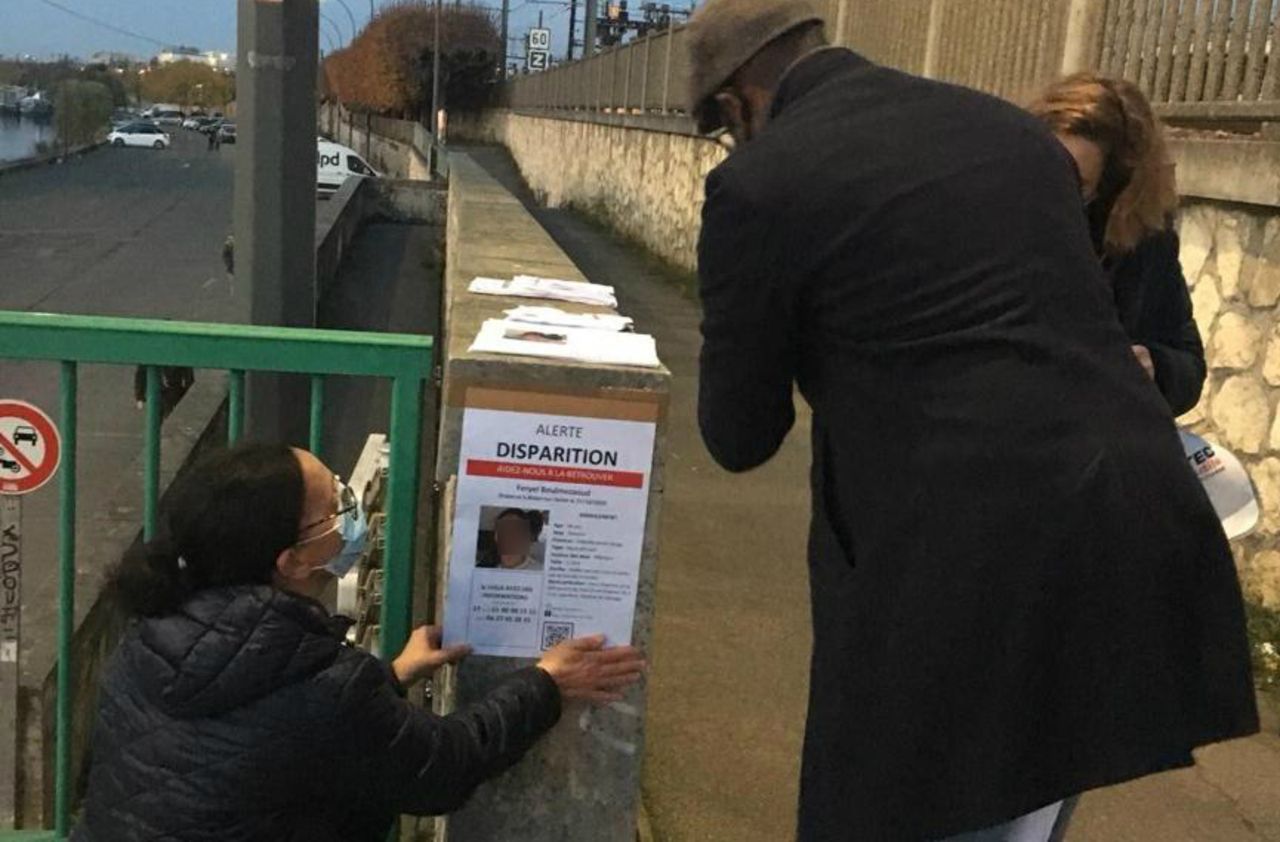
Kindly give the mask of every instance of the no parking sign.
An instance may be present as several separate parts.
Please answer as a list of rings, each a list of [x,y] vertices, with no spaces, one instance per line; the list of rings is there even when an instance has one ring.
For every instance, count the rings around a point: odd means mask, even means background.
[[[43,486],[55,475],[61,455],[60,435],[51,419],[37,407],[22,401],[0,399],[0,495],[25,495]]]

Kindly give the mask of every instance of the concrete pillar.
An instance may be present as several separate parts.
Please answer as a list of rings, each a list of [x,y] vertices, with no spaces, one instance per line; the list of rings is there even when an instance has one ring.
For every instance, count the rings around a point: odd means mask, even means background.
[[[466,534],[454,534],[457,507],[475,504],[456,498],[470,454],[464,452],[463,432],[469,410],[488,409],[599,419],[621,418],[657,424],[638,577],[632,643],[651,652],[662,496],[662,455],[666,438],[663,408],[668,400],[671,379],[667,370],[540,362],[470,352],[471,336],[455,327],[494,317],[506,304],[466,292],[473,276],[508,276],[526,266],[536,266],[550,276],[585,281],[582,273],[514,196],[504,190],[466,154],[450,154],[448,251],[445,281],[446,342],[440,349],[444,375],[436,481],[443,491],[439,574],[441,603],[449,601],[453,542],[467,542]],[[646,687],[630,687],[623,702],[596,709],[575,703],[566,707],[561,722],[517,766],[479,789],[465,808],[437,822],[437,842],[636,842],[644,742]],[[456,668],[446,669],[437,678],[436,708],[444,713],[477,700],[501,677],[527,662],[473,655]],[[519,244],[518,251],[492,248],[499,241]]]
[[[846,36],[848,24],[848,12],[849,0],[837,0],[837,8],[835,20],[835,31],[829,34],[829,38],[832,43],[843,45],[848,44],[849,40]]]
[[[598,7],[598,0],[585,0],[584,40],[583,53],[584,58],[595,54],[597,45]]]
[[[500,54],[501,61],[499,78],[504,79],[508,76],[510,31],[509,33],[510,0],[502,0],[500,16],[501,42]]]
[[[1106,7],[1106,0],[1068,0],[1065,43],[1061,68],[1062,75],[1093,69],[1098,39],[1101,35]]]
[[[318,51],[318,5],[312,0],[238,0],[237,137],[234,212],[235,266],[239,288],[249,290],[253,324],[312,327],[315,308],[316,128],[316,90]],[[249,398],[249,431],[252,436],[302,443],[307,441],[307,384],[275,377],[253,377]]]
[[[927,33],[926,38],[926,48],[922,71],[922,75],[927,78],[936,78],[939,71],[942,45],[941,39],[945,0],[931,0]]]

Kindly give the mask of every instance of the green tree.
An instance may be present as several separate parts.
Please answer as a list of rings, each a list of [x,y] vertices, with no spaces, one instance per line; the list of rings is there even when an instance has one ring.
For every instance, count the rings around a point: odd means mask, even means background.
[[[112,94],[107,86],[99,82],[75,80],[65,80],[56,87],[54,102],[54,116],[57,135],[64,148],[90,143],[98,137],[108,123],[113,106]]]

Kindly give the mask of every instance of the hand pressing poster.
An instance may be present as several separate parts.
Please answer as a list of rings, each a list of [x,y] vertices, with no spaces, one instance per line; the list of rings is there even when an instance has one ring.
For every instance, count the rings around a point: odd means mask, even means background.
[[[469,643],[477,654],[532,658],[564,639],[603,632],[611,645],[630,644],[645,531],[655,432],[654,422],[475,408],[467,408],[464,416],[444,622],[444,644]]]

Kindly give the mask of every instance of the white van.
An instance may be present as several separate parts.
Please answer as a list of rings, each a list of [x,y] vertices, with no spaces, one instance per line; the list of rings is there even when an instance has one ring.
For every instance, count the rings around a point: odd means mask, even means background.
[[[348,147],[320,138],[317,147],[317,193],[323,197],[332,196],[351,176],[380,178],[382,176],[353,150]]]
[[[177,126],[181,124],[185,116],[180,107],[173,104],[159,103],[153,105],[142,113],[142,117],[152,121],[159,125],[172,125]]]

